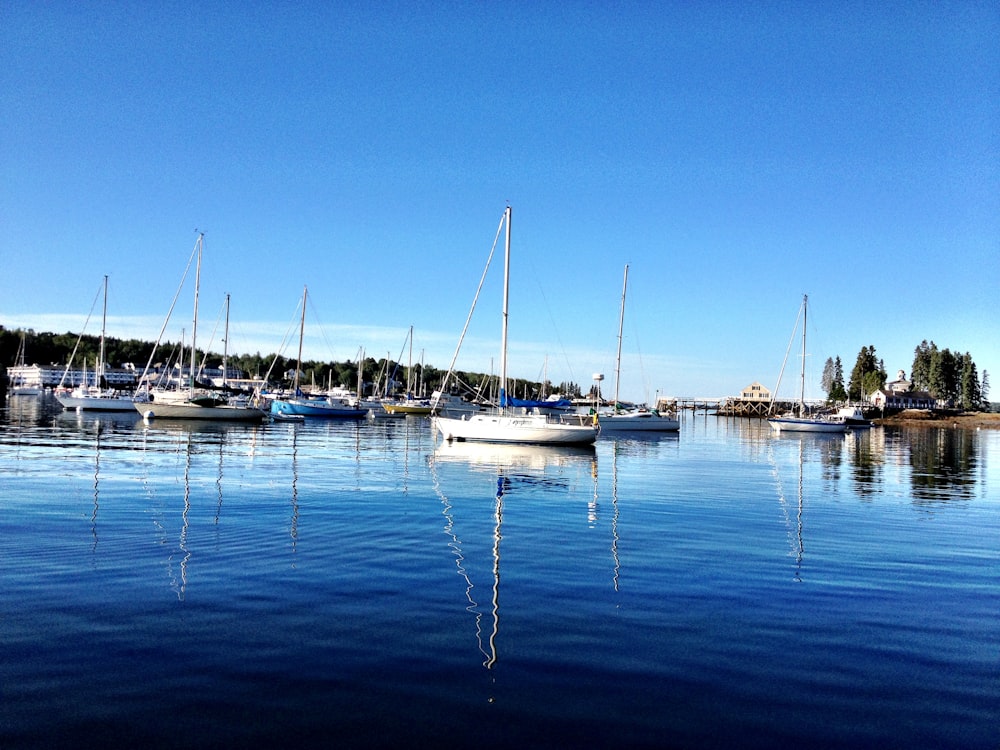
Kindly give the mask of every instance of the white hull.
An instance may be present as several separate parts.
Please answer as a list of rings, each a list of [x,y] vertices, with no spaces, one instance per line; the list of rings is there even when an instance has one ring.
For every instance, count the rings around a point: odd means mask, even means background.
[[[167,403],[159,402],[145,403],[137,402],[132,406],[147,419],[197,419],[219,421],[252,421],[261,422],[267,416],[265,412],[255,407],[231,406],[227,405],[209,406],[201,406],[189,403]]]
[[[679,431],[681,423],[677,419],[648,412],[643,412],[635,414],[622,414],[598,415],[601,433],[646,431],[655,432],[668,432]]]
[[[128,396],[104,395],[77,395],[71,394],[57,394],[56,398],[63,407],[68,410],[82,410],[128,412],[134,411],[135,407],[132,397]]]
[[[581,445],[595,442],[597,435],[597,426],[569,424],[549,420],[543,415],[529,415],[475,414],[465,418],[458,418],[439,416],[433,417],[433,423],[446,440],[474,441],[502,443]]]
[[[775,431],[805,432],[814,433],[842,433],[846,431],[846,425],[842,422],[835,422],[827,420],[789,417],[785,418],[772,418],[767,420]]]

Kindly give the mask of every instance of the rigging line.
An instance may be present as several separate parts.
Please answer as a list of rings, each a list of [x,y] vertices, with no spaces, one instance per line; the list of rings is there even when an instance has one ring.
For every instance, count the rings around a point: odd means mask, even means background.
[[[326,330],[321,321],[312,297],[310,297],[307,302],[308,307],[315,319],[317,327],[330,355],[331,361],[334,361],[334,350],[327,335]]]
[[[218,316],[216,319],[208,344],[204,348],[202,358],[198,368],[198,377],[201,377],[204,371],[211,348],[214,344],[214,340],[220,324],[223,320],[227,303],[224,300]]]
[[[104,281],[102,281],[85,321],[84,326],[79,335],[63,373],[58,386],[62,388],[77,351],[97,303],[104,285]]]
[[[639,340],[639,329],[636,320],[636,315],[630,316],[630,326],[632,330],[635,343],[635,350],[639,367],[640,379],[643,386],[643,395],[645,404],[649,406],[651,385],[649,377],[645,371],[640,341]],[[636,286],[633,284],[630,290],[633,301],[631,309],[645,309],[635,303],[635,296]]]
[[[440,393],[446,393],[448,381],[451,376],[475,309],[497,246],[498,245],[507,215],[505,210],[497,229],[496,235],[478,286],[468,315],[450,364],[440,388]]]
[[[789,341],[781,368],[779,372],[778,379],[771,397],[768,413],[772,412],[777,396],[783,374],[792,345],[795,340],[800,318],[801,318],[804,307],[804,303],[800,308]]]
[[[273,369],[279,358],[283,357],[286,349],[291,339],[293,330],[299,328],[301,315],[300,315],[303,298],[299,296],[294,312],[293,317],[264,378],[265,383],[269,382]]]
[[[165,330],[169,322],[173,310],[176,304],[184,285],[192,264],[197,255],[202,234],[199,237],[195,244],[179,285],[162,326],[156,340],[148,361],[139,380],[140,385],[144,381],[152,364],[157,349],[162,339]]]
[[[550,319],[558,346],[565,360],[567,369],[569,373],[570,380],[576,383],[576,378],[567,352],[561,340],[560,334],[543,288],[536,277],[535,280],[538,290]]]

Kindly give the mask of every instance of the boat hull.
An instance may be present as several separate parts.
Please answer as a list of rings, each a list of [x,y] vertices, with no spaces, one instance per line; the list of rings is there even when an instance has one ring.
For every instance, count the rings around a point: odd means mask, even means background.
[[[847,425],[841,422],[834,422],[827,420],[821,420],[787,417],[773,418],[767,420],[773,430],[780,431],[818,433],[844,433]]]
[[[188,403],[171,403],[155,402],[147,403],[137,402],[132,405],[145,419],[195,419],[219,421],[229,421],[262,422],[267,415],[263,410],[254,407],[232,406],[227,405],[209,406],[204,406]]]
[[[468,417],[458,418],[439,416],[433,418],[434,425],[446,440],[473,441],[500,443],[562,445],[582,445],[595,443],[598,431],[596,425],[580,425],[551,421],[540,415],[499,415],[477,414]]]
[[[321,401],[310,401],[299,399],[292,399],[286,400],[282,399],[273,401],[270,408],[271,414],[294,415],[306,417],[346,419],[360,419],[367,416],[367,410],[357,407],[344,404],[337,404]]]
[[[398,416],[412,415],[425,416],[431,414],[432,408],[429,404],[423,404],[393,403],[383,402],[382,407],[388,414]]]
[[[77,396],[70,394],[65,395],[57,394],[56,398],[63,407],[68,410],[83,410],[117,412],[130,412],[135,410],[135,403],[131,397],[101,396]]]
[[[637,432],[641,431],[658,432],[670,432],[679,431],[681,423],[677,419],[649,413],[640,414],[623,414],[602,416],[598,414],[598,420],[602,434],[614,432]]]

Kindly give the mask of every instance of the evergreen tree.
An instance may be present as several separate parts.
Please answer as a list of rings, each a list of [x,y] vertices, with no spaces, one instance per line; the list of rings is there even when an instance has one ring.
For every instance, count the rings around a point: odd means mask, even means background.
[[[831,357],[826,360],[821,378],[821,387],[828,395],[828,400],[832,399],[830,395],[832,390],[834,378],[834,359]]]
[[[942,350],[932,350],[929,377],[929,389],[932,396],[939,400],[956,402],[958,398],[959,392],[958,367],[955,356],[946,348]]]
[[[837,356],[834,363],[833,377],[831,389],[829,395],[829,399],[834,402],[838,402],[847,400],[848,394],[844,387],[843,372],[843,368],[841,360],[839,356]]]
[[[985,411],[990,411],[989,392],[989,387],[988,372],[984,369],[982,376],[980,387],[981,408]]]
[[[961,358],[959,405],[964,410],[977,410],[981,402],[980,386],[976,366],[970,355],[967,351]]]
[[[911,369],[911,382],[914,390],[929,390],[930,384],[930,365],[933,353],[937,351],[933,340],[929,345],[927,340],[923,340],[915,349],[914,357]]]
[[[875,357],[876,351],[874,345],[861,348],[852,372],[848,387],[848,395],[851,400],[860,401],[883,386],[886,380],[886,375],[883,364]],[[871,373],[871,377],[865,377]]]

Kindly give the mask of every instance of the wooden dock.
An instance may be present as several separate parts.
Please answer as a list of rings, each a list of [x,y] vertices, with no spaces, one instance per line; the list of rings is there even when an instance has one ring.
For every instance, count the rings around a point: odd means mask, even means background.
[[[781,413],[794,409],[798,402],[792,401],[768,401],[745,399],[734,397],[724,398],[690,398],[660,399],[656,407],[661,410],[684,410],[713,412],[720,416],[750,417],[763,418],[769,416],[769,410],[773,407],[773,413]]]

